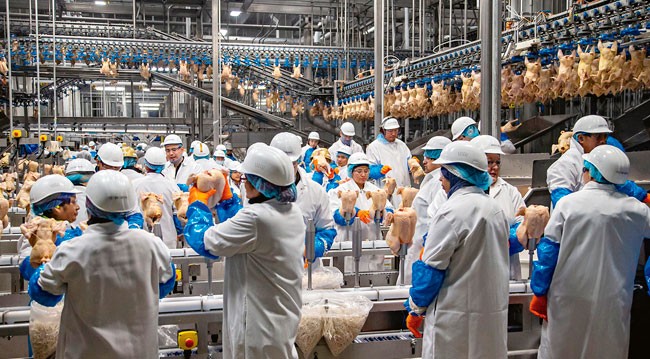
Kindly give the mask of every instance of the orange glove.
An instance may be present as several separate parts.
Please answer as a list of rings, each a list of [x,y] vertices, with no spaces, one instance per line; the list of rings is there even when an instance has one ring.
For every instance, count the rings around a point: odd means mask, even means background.
[[[384,175],[393,169],[389,166],[385,166],[387,165],[383,166],[382,167],[380,171],[382,175]]]
[[[232,198],[233,196],[229,183],[227,176],[224,189],[221,195],[220,201],[228,200]]]
[[[424,316],[417,316],[410,314],[409,314],[406,319],[406,325],[407,327],[413,335],[417,338],[422,338],[422,334],[419,330],[422,324]]]
[[[212,196],[218,192],[214,189],[209,190],[211,191],[205,192],[201,192],[196,186],[192,186],[190,189],[189,193],[188,203],[192,203],[196,201],[199,201],[207,205],[210,198]]]
[[[644,203],[649,204],[650,204],[650,192],[643,201]]]
[[[363,223],[368,224],[372,221],[372,218],[370,216],[369,210],[359,210],[357,216]]]
[[[548,321],[547,314],[547,295],[542,296],[538,296],[534,295],[529,308],[530,312],[539,317],[547,321]]]

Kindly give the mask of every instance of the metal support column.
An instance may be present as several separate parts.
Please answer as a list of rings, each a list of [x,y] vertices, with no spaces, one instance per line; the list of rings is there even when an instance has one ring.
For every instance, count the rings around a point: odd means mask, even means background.
[[[220,73],[221,75],[220,58],[220,9],[220,0],[212,0],[212,26],[213,62],[216,74],[213,78],[213,92],[214,96],[213,101],[213,142],[214,146],[221,143],[221,132],[222,128],[221,117],[221,80]]]
[[[12,48],[10,38],[10,25],[9,12],[10,14],[9,0],[6,0],[6,34],[7,52],[8,80],[8,98],[9,102],[7,107],[7,111],[9,118],[9,126],[10,135],[13,131],[13,93],[12,60]]]
[[[136,39],[136,0],[133,0],[132,3],[132,13],[133,31],[133,39]]]
[[[383,116],[383,101],[384,95],[383,90],[384,68],[383,64],[384,52],[383,44],[384,28],[384,0],[374,0],[374,9],[375,37],[374,41],[375,51],[375,78],[374,82],[375,104],[374,129],[374,136],[379,135],[379,130]]]
[[[500,7],[500,1],[496,0],[480,0],[480,27],[481,53],[481,82],[480,109],[481,119],[480,130],[482,134],[495,135],[499,133],[498,127],[500,112],[500,91],[493,91],[501,88],[500,70],[501,66],[501,54],[499,41],[501,32]]]

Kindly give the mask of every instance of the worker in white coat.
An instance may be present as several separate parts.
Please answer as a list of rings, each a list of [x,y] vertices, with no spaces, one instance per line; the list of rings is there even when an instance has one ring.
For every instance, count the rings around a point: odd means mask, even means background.
[[[582,174],[583,162],[582,155],[590,153],[594,148],[607,142],[608,135],[612,132],[609,128],[607,122],[603,117],[595,115],[589,115],[581,118],[576,122],[573,128],[573,135],[570,141],[570,148],[555,162],[547,169],[547,182],[553,207],[557,205],[558,201],[565,196],[581,189],[583,185],[581,178]],[[650,203],[650,197],[645,190],[628,180],[623,184],[614,186],[617,190],[646,203]]]
[[[211,158],[209,146],[201,142],[199,142],[194,144],[194,147],[192,151],[192,158],[196,165],[203,171],[214,169],[223,169],[224,167],[218,164],[215,160]]]
[[[90,179],[87,189],[89,227],[82,236],[70,240],[59,246],[51,261],[41,266],[31,278],[28,287],[30,298],[43,305],[52,307],[64,297],[64,302],[57,348],[57,357],[68,358],[158,358],[158,299],[171,292],[175,283],[175,269],[168,250],[158,238],[144,231],[128,229],[125,223],[125,214],[136,205],[137,199],[130,180],[124,175],[115,171],[100,171]]]
[[[340,178],[339,181],[345,180],[345,179],[349,178],[347,168],[350,156],[352,155],[352,149],[348,146],[344,145],[340,146],[335,154],[336,162],[337,167],[339,170],[338,174]]]
[[[77,216],[75,220],[72,224],[75,227],[79,227],[80,223],[86,221],[88,217],[85,204],[86,200],[85,192],[87,183],[95,172],[95,166],[90,161],[83,159],[73,159],[65,166],[65,176],[74,184],[74,188],[79,192],[76,195],[76,203],[79,207]]]
[[[614,186],[626,183],[629,170],[629,160],[621,150],[609,145],[601,145],[583,156],[582,178],[586,184],[582,190],[566,196],[558,202],[545,229],[544,234],[537,247],[539,260],[535,264],[530,286],[535,295],[530,307],[532,312],[547,320],[543,325],[538,358],[604,358],[621,359],[628,358],[630,318],[635,273],[643,238],[650,238],[650,211],[648,207],[636,200],[617,191]]]
[[[144,194],[150,192],[163,196],[162,211],[162,215],[159,223],[163,242],[168,248],[173,249],[177,248],[177,232],[174,219],[173,194],[180,191],[178,186],[172,181],[161,174],[164,168],[166,161],[164,150],[158,147],[150,147],[145,154],[145,163],[146,175],[142,178],[133,181],[133,186],[139,199]],[[151,232],[154,228],[146,228]],[[141,207],[141,200],[138,201]],[[143,212],[144,208],[139,208]]]
[[[458,118],[452,123],[451,132],[453,141],[469,141],[480,135],[479,127],[481,122],[477,123],[474,119],[464,116]],[[503,153],[510,154],[515,153],[516,149],[514,145],[507,135],[504,130],[511,132],[517,129],[522,124],[512,125],[520,122],[516,120],[510,122],[506,125],[501,127],[500,146]]]
[[[361,232],[362,240],[380,240],[383,238],[377,236],[376,225],[373,218],[370,218],[369,210],[372,204],[372,200],[366,197],[366,193],[378,190],[379,188],[368,181],[370,169],[370,162],[366,155],[362,153],[354,153],[350,158],[348,165],[348,173],[350,180],[340,184],[338,188],[329,191],[330,207],[332,211],[334,220],[337,225],[337,236],[335,242],[352,241],[352,225],[356,220],[361,221]],[[341,200],[338,193],[344,191],[358,191],[358,196],[355,205],[355,217],[348,221],[340,214]],[[380,271],[384,270],[384,255],[362,255],[359,267],[361,271]],[[385,218],[381,218],[381,222],[390,223],[394,212],[394,208],[388,200],[386,203],[386,214]],[[344,268],[346,272],[350,272],[354,270],[354,258],[346,256]]]
[[[318,132],[310,132],[308,136],[307,143],[302,149],[301,154],[305,164],[305,168],[307,172],[311,172],[311,169],[309,167],[309,160],[311,159],[313,151],[319,148],[320,136]]]
[[[354,125],[349,122],[345,122],[341,125],[339,133],[340,137],[335,143],[330,146],[328,150],[331,156],[335,157],[340,149],[344,146],[348,146],[350,149],[350,155],[354,153],[363,152],[363,148],[358,143],[353,140],[353,138],[356,134]]]
[[[441,136],[433,136],[426,144],[423,148],[424,152],[423,169],[426,174],[420,185],[419,191],[415,197],[411,207],[417,212],[417,221],[412,243],[409,247],[405,258],[404,283],[411,284],[411,272],[412,264],[419,259],[421,249],[423,248],[423,236],[427,233],[431,219],[428,215],[427,210],[432,200],[437,193],[442,190],[440,179],[440,165],[433,163],[439,156],[445,146],[451,142],[448,138]],[[397,283],[401,283],[399,279]]]
[[[122,149],[124,162],[121,171],[124,174],[132,181],[144,177],[141,171],[136,167],[137,161],[137,155],[135,150],[131,147],[127,146],[123,146]]]
[[[458,141],[447,145],[435,163],[442,165],[441,172],[442,186],[449,198],[442,206],[430,224],[422,258],[413,264],[412,285],[409,292],[410,296],[404,304],[408,311],[407,326],[415,335],[420,336],[419,328],[423,320],[422,315],[426,314],[422,358],[507,358],[508,276],[508,243],[504,240],[508,235],[508,219],[496,201],[485,193],[491,184],[485,153],[466,141]]]
[[[231,188],[233,195],[237,195],[240,199],[244,199],[242,193],[245,193],[243,180],[242,179],[242,175],[240,171],[241,169],[241,163],[238,161],[231,161],[228,168],[230,176],[229,177],[229,184]]]
[[[510,273],[509,278],[512,280],[521,280],[521,267],[519,253],[524,249],[520,244],[516,235],[516,229],[523,221],[523,211],[526,207],[520,192],[517,188],[503,180],[499,175],[501,166],[502,155],[504,155],[498,140],[492,136],[486,135],[480,135],[471,140],[470,143],[480,149],[486,154],[488,165],[488,172],[492,179],[492,183],[489,188],[489,195],[496,200],[503,210],[509,220],[510,230],[508,235],[509,247],[509,257]]]
[[[296,202],[302,213],[305,225],[312,219],[315,229],[315,258],[320,258],[330,249],[337,234],[331,212],[329,200],[324,188],[311,179],[310,177],[299,165],[301,157],[301,149],[298,137],[293,134],[286,132],[275,134],[270,145],[284,152],[292,162],[294,170],[295,179],[295,184],[298,192]]]
[[[411,157],[411,152],[404,142],[397,138],[399,133],[400,126],[397,119],[390,117],[386,117],[382,122],[381,132],[378,136],[376,140],[369,144],[366,150],[367,157],[372,164],[380,164],[388,166],[392,169],[386,174],[386,177],[395,178],[397,187],[404,187],[411,186],[411,181],[408,163],[407,162]],[[401,202],[401,196],[393,196],[392,204],[397,207]]]
[[[231,218],[214,225],[210,209],[215,201],[215,197],[199,192],[195,186],[190,189],[190,205],[187,212],[188,222],[185,228],[185,236],[189,245],[198,253],[209,258],[225,257],[223,332],[223,358],[262,358],[275,359],[298,358],[294,344],[300,317],[302,303],[301,292],[305,228],[300,208],[295,203],[297,195],[293,165],[284,152],[261,143],[256,143],[249,148],[241,169],[246,176],[246,193],[250,203]]]
[[[170,135],[166,136],[162,144],[166,154],[167,162],[166,166],[162,173],[166,177],[179,184],[182,189],[186,189],[185,186],[190,175],[201,172],[201,168],[194,163],[194,161],[187,160],[184,154],[183,142],[179,136],[171,133]]]

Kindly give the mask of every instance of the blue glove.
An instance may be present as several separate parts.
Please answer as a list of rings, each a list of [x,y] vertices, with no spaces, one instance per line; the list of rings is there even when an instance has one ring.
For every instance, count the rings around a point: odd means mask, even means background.
[[[189,186],[186,184],[177,184],[177,185],[181,191],[185,192],[189,192]]]
[[[315,258],[319,258],[323,256],[331,247],[335,237],[337,233],[336,229],[332,228],[327,229],[321,228],[317,228],[315,235]]]
[[[212,215],[209,208],[203,203],[199,201],[195,201],[189,205],[187,213],[188,221],[185,227],[184,232],[185,239],[188,244],[192,248],[199,254],[210,259],[218,259],[219,257],[213,255],[206,250],[204,240],[205,232],[214,225]]]
[[[30,256],[28,256],[23,259],[19,266],[19,269],[20,273],[24,280],[29,280],[36,271],[36,269],[31,266],[30,260]]]
[[[509,256],[511,256],[524,250],[524,246],[520,243],[517,237],[516,232],[521,223],[521,222],[513,224],[514,225],[510,226],[509,237]]]
[[[418,260],[412,264],[412,286],[409,291],[410,297],[415,305],[426,308],[432,303],[439,293],[445,276],[445,271],[434,268],[428,265],[422,261]]]
[[[566,188],[561,187],[556,189],[551,192],[551,199],[553,207],[555,207],[560,199],[569,194],[573,193],[574,192]]]
[[[30,278],[28,286],[28,293],[31,299],[37,302],[42,305],[49,307],[55,306],[63,297],[63,295],[54,295],[42,289],[38,281],[42,272],[44,269],[44,265],[42,265],[37,268],[35,272]]]
[[[134,212],[126,216],[126,220],[130,229],[143,229],[144,219],[141,213],[137,212]]]
[[[635,198],[643,203],[648,195],[648,193],[646,190],[639,186],[631,180],[627,180],[624,184],[620,185],[614,185],[618,192],[619,192]]]
[[[338,188],[339,184],[338,181],[341,181],[341,177],[337,174],[335,174],[335,176],[331,179],[329,181],[327,185],[326,186],[326,192],[328,192],[333,189]]]
[[[243,208],[241,204],[240,199],[238,195],[233,193],[233,197],[227,200],[222,201],[217,204],[216,209],[216,213],[220,223],[222,223],[231,218],[235,216],[239,210]]]
[[[380,164],[371,164],[369,167],[370,171],[369,174],[369,178],[377,181],[383,179],[385,176],[385,174],[382,174],[381,171],[384,166]]]
[[[55,244],[57,247],[64,242],[65,242],[71,239],[82,235],[83,233],[81,229],[82,228],[77,227],[75,228],[70,228],[66,230],[63,237],[61,237],[58,235],[55,237],[57,238]]]
[[[543,237],[537,245],[538,261],[533,262],[533,271],[530,284],[532,290],[536,296],[542,296],[546,295],[551,283],[554,272],[558,259],[560,244]]]
[[[177,236],[183,234],[183,227],[181,222],[177,214],[174,214],[173,216],[173,220],[176,231],[176,234]]]
[[[159,283],[159,299],[162,299],[172,292],[175,286],[176,282],[176,268],[172,261],[170,263],[172,274],[171,278],[166,282],[164,283]]]
[[[319,171],[315,171],[312,176],[312,180],[321,185],[323,184],[324,176],[324,174],[323,173]]]
[[[334,219],[335,223],[341,226],[346,226],[350,225],[354,222],[354,218],[356,217],[359,210],[356,206],[355,209],[355,213],[350,220],[351,221],[346,221],[344,217],[340,214],[340,209],[336,209],[334,213]]]

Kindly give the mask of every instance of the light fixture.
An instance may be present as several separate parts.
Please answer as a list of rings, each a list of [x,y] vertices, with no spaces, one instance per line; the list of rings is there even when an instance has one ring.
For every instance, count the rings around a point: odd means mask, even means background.
[[[116,92],[123,92],[125,91],[125,87],[121,86],[96,86],[93,88],[97,91]]]
[[[95,2],[94,0],[95,5],[102,6],[106,6],[108,2],[100,0],[96,0]]]
[[[238,17],[242,12],[238,10],[233,10],[231,11],[230,12],[230,16],[233,17]]]
[[[228,31],[227,29],[220,29],[220,31],[221,35],[225,37],[227,35]]]

